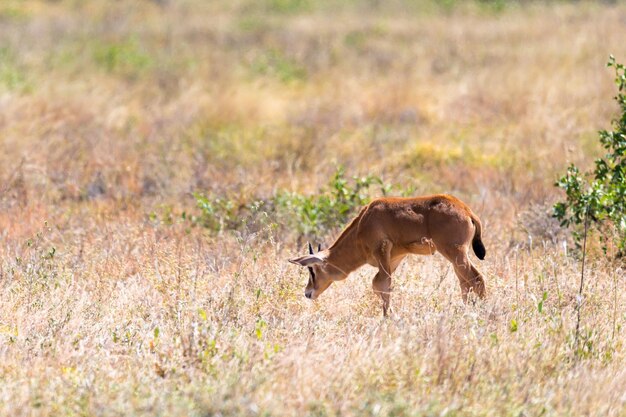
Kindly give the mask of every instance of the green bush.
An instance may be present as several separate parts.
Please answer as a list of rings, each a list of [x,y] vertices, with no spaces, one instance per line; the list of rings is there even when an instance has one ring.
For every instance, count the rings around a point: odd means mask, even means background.
[[[384,184],[380,177],[370,175],[362,177],[354,176],[350,179],[345,178],[345,171],[343,167],[339,167],[328,185],[317,193],[310,195],[286,192],[280,192],[274,197],[279,217],[284,218],[289,225],[301,235],[318,238],[335,228],[342,227],[349,219],[355,215],[358,209],[368,203],[372,196],[371,186],[379,186],[380,194],[384,195],[388,193],[392,186]]]
[[[565,201],[559,202],[554,205],[553,215],[561,221],[561,227],[574,227],[574,236],[578,242],[581,237],[581,229],[586,221],[601,231],[605,243],[604,248],[606,252],[607,239],[615,240],[619,249],[618,256],[624,256],[626,248],[626,93],[626,69],[624,65],[616,62],[612,55],[607,65],[615,69],[615,81],[618,87],[618,93],[615,97],[620,109],[620,115],[612,121],[612,131],[603,130],[598,133],[600,142],[607,152],[603,157],[595,160],[595,167],[592,172],[583,173],[573,164],[568,167],[566,174],[554,184],[565,191],[566,197]]]
[[[236,204],[226,198],[220,197],[211,198],[199,193],[194,194],[197,206],[200,210],[200,215],[192,218],[193,222],[215,232],[228,229],[235,230],[246,225],[252,227],[259,218],[267,219],[287,231],[292,231],[298,236],[318,240],[334,229],[342,227],[356,214],[358,209],[368,203],[376,195],[386,195],[392,188],[379,177],[371,175],[346,178],[344,167],[339,167],[328,184],[317,192],[309,195],[285,191],[278,191],[269,199],[256,198],[245,204]],[[377,190],[372,187],[378,186]]]
[[[234,203],[230,200],[222,198],[211,198],[199,193],[195,193],[194,196],[196,200],[197,207],[199,208],[201,213],[199,217],[194,217],[195,222],[212,231],[219,231],[225,229],[236,229],[239,225],[239,213]]]

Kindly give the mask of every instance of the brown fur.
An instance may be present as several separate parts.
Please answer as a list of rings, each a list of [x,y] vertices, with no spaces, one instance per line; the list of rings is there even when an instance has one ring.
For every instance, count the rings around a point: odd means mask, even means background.
[[[305,291],[306,297],[315,299],[335,281],[344,279],[353,271],[366,263],[379,268],[372,282],[374,291],[382,298],[384,316],[389,311],[392,281],[391,275],[408,254],[431,255],[438,251],[452,263],[460,284],[463,301],[467,301],[468,292],[472,291],[482,298],[486,297],[483,275],[473,265],[468,256],[470,245],[480,258],[484,258],[485,252],[481,237],[482,226],[480,220],[465,203],[450,195],[434,195],[411,198],[382,198],[374,200],[361,211],[343,231],[331,247],[316,254],[309,255],[289,260],[293,263],[312,268],[313,275],[309,280]]]

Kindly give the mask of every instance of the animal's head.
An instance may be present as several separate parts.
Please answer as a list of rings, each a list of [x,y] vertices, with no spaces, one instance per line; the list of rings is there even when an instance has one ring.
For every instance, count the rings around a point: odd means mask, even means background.
[[[321,251],[321,244],[318,248],[318,252],[314,253],[311,245],[309,242],[309,254],[301,257],[290,259],[289,262],[308,268],[309,274],[309,279],[305,291],[305,296],[310,299],[314,300],[330,286],[336,277],[336,272],[333,267],[328,265],[326,261],[326,255],[325,251]]]

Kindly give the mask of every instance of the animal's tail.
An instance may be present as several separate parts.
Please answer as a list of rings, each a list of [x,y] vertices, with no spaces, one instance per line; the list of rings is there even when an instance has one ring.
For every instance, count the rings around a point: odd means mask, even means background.
[[[479,219],[474,213],[470,212],[470,216],[471,220],[475,227],[475,233],[472,242],[472,247],[476,255],[480,260],[484,260],[486,254],[486,250],[484,245],[481,239],[482,229],[482,225]]]

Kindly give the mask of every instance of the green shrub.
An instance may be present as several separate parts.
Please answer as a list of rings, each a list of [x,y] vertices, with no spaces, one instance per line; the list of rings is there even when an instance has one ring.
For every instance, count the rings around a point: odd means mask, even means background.
[[[201,212],[200,216],[194,218],[195,222],[212,231],[219,231],[223,229],[236,229],[239,225],[239,213],[232,200],[221,198],[211,198],[199,193],[194,193],[196,203]]]
[[[376,195],[386,195],[393,187],[384,183],[381,178],[374,175],[346,177],[344,167],[339,167],[328,184],[317,192],[309,195],[285,191],[278,191],[269,199],[254,198],[248,204],[237,204],[227,198],[209,197],[199,193],[194,194],[197,206],[200,210],[200,215],[192,217],[193,222],[215,232],[228,229],[235,230],[247,225],[252,226],[261,216],[287,231],[292,231],[299,237],[306,237],[312,239],[320,239],[334,229],[342,227],[355,215],[358,209],[366,204]],[[378,186],[377,190],[372,188]]]
[[[339,167],[328,185],[317,193],[310,195],[286,192],[280,192],[274,197],[279,217],[285,218],[287,224],[292,227],[301,235],[320,238],[329,231],[335,228],[342,227],[349,219],[355,215],[358,209],[368,203],[372,196],[371,187],[377,185],[381,194],[386,195],[392,187],[385,184],[380,177],[370,175],[362,177],[354,176],[350,179],[345,178],[345,171],[343,167]]]
[[[574,227],[574,237],[579,241],[581,237],[580,231],[586,221],[600,230],[605,242],[604,250],[608,239],[615,239],[619,250],[618,255],[623,256],[626,249],[626,95],[626,69],[624,65],[616,62],[612,55],[607,65],[614,68],[616,76],[615,80],[618,87],[618,93],[615,99],[619,105],[620,115],[612,121],[612,131],[603,130],[598,133],[600,142],[607,152],[603,157],[595,160],[595,167],[592,172],[583,173],[573,164],[568,167],[566,174],[554,184],[565,191],[566,199],[554,205],[553,215],[561,221],[561,227]]]

